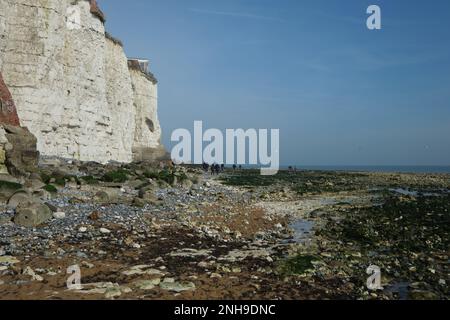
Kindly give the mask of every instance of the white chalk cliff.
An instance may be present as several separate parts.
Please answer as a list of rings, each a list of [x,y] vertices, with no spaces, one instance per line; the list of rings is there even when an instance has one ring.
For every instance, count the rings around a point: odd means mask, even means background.
[[[38,149],[42,155],[72,158],[84,161],[95,161],[104,163],[108,161],[130,162],[134,160],[152,160],[164,155],[164,149],[160,143],[161,129],[157,115],[157,80],[136,61],[128,61],[120,42],[105,34],[104,19],[94,0],[0,0],[0,72],[15,101],[21,125],[28,128],[37,138]]]

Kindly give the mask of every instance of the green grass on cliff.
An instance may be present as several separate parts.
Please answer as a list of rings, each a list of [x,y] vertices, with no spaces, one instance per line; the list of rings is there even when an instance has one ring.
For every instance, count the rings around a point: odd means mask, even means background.
[[[107,173],[103,176],[102,180],[106,182],[121,183],[123,183],[127,181],[128,179],[129,173],[127,170],[119,169],[121,170],[112,171]]]

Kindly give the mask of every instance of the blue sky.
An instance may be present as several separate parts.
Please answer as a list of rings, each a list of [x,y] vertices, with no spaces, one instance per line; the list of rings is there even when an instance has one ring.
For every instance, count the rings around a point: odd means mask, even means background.
[[[449,0],[420,1],[338,0],[134,0],[125,2],[121,0],[98,0],[107,17],[107,30],[124,42],[127,55],[150,58],[152,70],[159,80],[159,114],[164,133],[163,142],[170,149],[170,134],[176,128],[192,128],[194,120],[203,120],[205,128],[280,128],[280,160],[282,164],[327,165],[450,165],[450,4]],[[373,3],[382,8],[382,31],[369,31],[366,27],[366,9]]]

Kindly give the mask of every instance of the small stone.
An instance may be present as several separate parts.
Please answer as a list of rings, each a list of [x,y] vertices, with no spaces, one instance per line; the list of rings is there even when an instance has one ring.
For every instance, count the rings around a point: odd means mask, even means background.
[[[95,265],[86,261],[83,261],[81,264],[82,266],[86,268],[91,269],[95,267]]]
[[[175,283],[175,279],[173,278],[164,278],[163,282],[168,283]]]
[[[120,288],[115,287],[111,287],[106,289],[105,298],[108,299],[113,299],[121,296],[122,292],[121,292]]]
[[[186,180],[183,180],[182,185],[183,188],[188,189],[192,188],[193,184],[194,183],[190,180],[188,179],[184,179]]]
[[[77,230],[82,233],[88,232],[86,231],[88,230],[87,227],[81,227]]]
[[[439,281],[439,285],[444,286],[446,285],[446,281],[444,279],[440,279]]]
[[[136,197],[135,199],[134,197],[133,204],[136,207],[142,208],[145,207],[146,203],[147,205],[146,201],[138,197]]]
[[[10,256],[1,256],[0,259],[0,264],[3,265],[12,265],[16,264],[20,262],[17,258]]]
[[[65,212],[55,212],[54,214],[53,212],[53,217],[56,219],[64,219],[66,216]]]
[[[433,292],[429,291],[415,290],[410,293],[410,298],[413,300],[435,300],[439,299],[439,296]]]
[[[121,289],[119,289],[123,292],[121,293],[125,293],[125,294],[133,292],[133,290],[131,288],[127,287],[121,287]]]
[[[78,258],[87,259],[88,257],[86,253],[79,251],[76,253],[76,255]]]
[[[128,270],[121,273],[127,276],[140,275],[149,275],[160,276],[160,277],[164,276],[164,273],[162,271],[155,269],[149,269],[149,266],[145,265],[138,265],[140,266],[135,266]]]
[[[112,232],[108,229],[104,228],[100,228],[100,233],[105,234],[109,234]]]
[[[100,219],[102,215],[101,213],[97,211],[94,211],[89,215],[89,219],[95,221],[99,220]]]
[[[152,204],[156,203],[159,201],[157,196],[156,196],[154,191],[146,189],[142,189],[140,190],[139,191],[139,197],[147,203]]]
[[[161,282],[160,278],[154,278],[156,279],[148,280],[143,280],[137,281],[133,284],[139,289],[144,290],[151,290],[161,283]]]
[[[164,290],[176,292],[178,293],[186,291],[192,291],[196,289],[196,287],[194,283],[190,282],[165,282],[165,281],[160,284],[160,288]]]
[[[222,276],[220,274],[216,273],[212,273],[210,277],[211,278],[222,278]]]
[[[232,270],[233,273],[241,273],[242,272],[241,268],[237,267],[233,267]]]

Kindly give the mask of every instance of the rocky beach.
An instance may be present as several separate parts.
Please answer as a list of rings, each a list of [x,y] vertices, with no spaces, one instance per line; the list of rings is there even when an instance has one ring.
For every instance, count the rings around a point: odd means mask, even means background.
[[[57,158],[41,158],[39,170],[26,179],[17,179],[5,174],[0,182],[3,205],[0,215],[0,299],[224,299],[382,299],[449,299],[449,278],[450,174],[414,174],[302,171],[283,171],[275,176],[260,176],[259,171],[227,169],[218,176],[212,176],[195,167],[151,165],[147,163],[101,165],[93,162],[82,162]],[[382,290],[367,289],[367,267],[377,265],[381,270]],[[79,267],[81,286],[68,288],[68,268]]]

